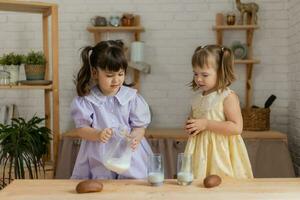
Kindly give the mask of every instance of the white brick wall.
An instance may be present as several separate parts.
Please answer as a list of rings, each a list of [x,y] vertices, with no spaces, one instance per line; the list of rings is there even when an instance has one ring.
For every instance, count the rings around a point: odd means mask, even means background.
[[[289,50],[288,48],[289,56],[288,62],[289,66],[289,74],[288,72],[290,94],[288,110],[289,116],[289,129],[288,133],[289,139],[289,146],[292,153],[293,159],[295,163],[299,166],[295,168],[299,176],[300,174],[300,114],[300,106],[299,102],[300,98],[300,77],[299,79],[300,71],[299,67],[300,59],[300,15],[300,2],[296,0],[290,0],[288,5],[289,19],[288,40]]]
[[[75,93],[73,82],[73,78],[80,65],[79,49],[85,45],[93,44],[93,36],[85,30],[94,15],[108,16],[130,11],[141,16],[141,22],[147,31],[142,34],[142,40],[146,42],[146,61],[152,65],[151,74],[142,76],[141,92],[151,107],[153,114],[152,127],[178,127],[182,126],[189,110],[189,104],[193,94],[186,85],[191,81],[192,76],[190,63],[191,55],[197,46],[215,42],[215,32],[211,29],[215,22],[215,13],[231,11],[234,7],[234,0],[116,0],[112,1],[102,0],[61,0],[47,1],[43,2],[56,2],[59,6],[59,33],[60,39],[59,43],[60,111],[61,131],[74,127],[69,112],[69,105]],[[289,103],[291,99],[289,92],[290,75],[288,66],[295,70],[299,55],[293,54],[294,62],[291,63],[288,56],[288,35],[291,39],[291,33],[297,33],[297,23],[288,34],[288,12],[294,11],[293,17],[300,20],[300,16],[297,17],[297,9],[289,5],[287,0],[255,0],[260,6],[258,16],[260,29],[255,32],[254,39],[254,55],[261,60],[261,64],[255,65],[253,74],[254,82],[254,104],[262,107],[269,94],[275,94],[278,98],[272,107],[272,129],[286,132],[288,128],[288,114],[293,108]],[[41,49],[42,45],[41,36],[41,20],[38,15],[0,12],[0,54],[12,51],[23,53],[27,52],[31,49]],[[21,92],[0,90],[1,103],[9,103],[13,102],[17,104],[22,115],[29,118],[33,113],[43,114],[43,99],[39,97],[43,93],[38,91],[31,91]],[[244,105],[245,77],[245,65],[237,65],[238,80],[232,87],[240,96]],[[228,46],[235,39],[245,40],[245,32],[225,32],[225,42]],[[127,34],[110,34],[109,39],[124,38],[127,45],[131,37]],[[289,40],[289,42],[294,44],[295,51],[300,48],[297,42],[299,37]],[[24,71],[20,77],[24,79]],[[104,39],[109,38],[104,35]]]

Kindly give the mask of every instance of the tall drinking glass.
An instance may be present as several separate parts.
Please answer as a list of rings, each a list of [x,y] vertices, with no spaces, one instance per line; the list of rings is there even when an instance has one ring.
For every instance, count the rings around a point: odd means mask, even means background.
[[[177,162],[177,183],[180,185],[188,185],[192,183],[193,179],[192,162],[192,155],[190,154],[179,153],[178,155]]]
[[[149,156],[148,171],[148,182],[153,186],[159,186],[163,184],[164,178],[164,169],[163,158],[161,154],[154,154]]]

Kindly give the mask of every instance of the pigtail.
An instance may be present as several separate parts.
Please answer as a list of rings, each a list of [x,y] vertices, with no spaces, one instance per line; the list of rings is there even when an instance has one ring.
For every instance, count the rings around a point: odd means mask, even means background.
[[[236,78],[234,72],[234,59],[232,51],[229,48],[225,47],[219,47],[221,48],[220,57],[220,62],[221,60],[220,66],[218,70],[219,83],[218,84],[220,89],[223,90],[230,85],[231,85],[232,82],[236,80]]]
[[[78,73],[76,80],[76,87],[78,96],[83,96],[87,95],[90,91],[91,75],[91,69],[89,52],[93,49],[91,46],[88,46],[84,48],[81,53],[81,57],[83,65]]]

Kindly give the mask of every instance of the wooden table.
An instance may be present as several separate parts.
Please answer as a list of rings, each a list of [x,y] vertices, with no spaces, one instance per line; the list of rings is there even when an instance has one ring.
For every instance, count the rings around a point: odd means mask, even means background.
[[[163,200],[167,199],[178,200],[183,200],[208,199],[212,200],[237,199],[241,200],[256,199],[281,199],[288,200],[300,198],[300,178],[283,178],[281,179],[257,179],[241,181],[230,179],[225,179],[219,187],[207,189],[203,187],[202,183],[199,181],[195,181],[189,186],[183,186],[177,185],[176,180],[166,180],[163,186],[157,187],[149,186],[145,180],[109,180],[103,181],[104,187],[103,191],[100,193],[95,193],[77,194],[74,189],[80,180],[16,180],[9,185],[0,192],[0,200],[8,200],[12,199],[17,200],[25,199],[32,200],[75,200],[79,199],[98,200],[109,200],[113,199],[120,200],[140,200],[144,199]]]

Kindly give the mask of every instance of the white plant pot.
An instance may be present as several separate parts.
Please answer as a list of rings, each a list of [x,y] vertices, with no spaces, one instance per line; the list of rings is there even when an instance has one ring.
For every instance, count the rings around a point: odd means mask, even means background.
[[[6,65],[2,67],[4,68],[3,69],[8,72],[10,73],[10,84],[17,84],[19,80],[19,76],[20,66],[18,65]]]

